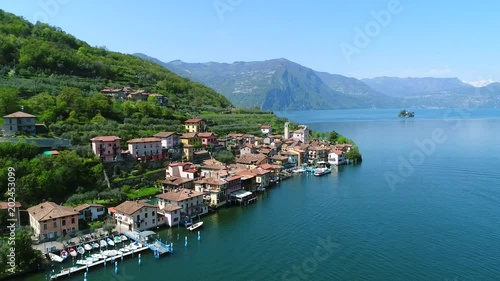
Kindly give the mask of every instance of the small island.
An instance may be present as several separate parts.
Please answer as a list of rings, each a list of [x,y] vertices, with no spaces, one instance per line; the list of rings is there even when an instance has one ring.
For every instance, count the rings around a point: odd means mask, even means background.
[[[404,109],[400,111],[398,115],[398,117],[414,117],[414,112],[409,111],[409,110]]]

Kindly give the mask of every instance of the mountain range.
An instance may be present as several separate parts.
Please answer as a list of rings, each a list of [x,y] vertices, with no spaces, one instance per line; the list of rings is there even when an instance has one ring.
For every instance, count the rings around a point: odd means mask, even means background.
[[[322,109],[361,108],[390,108],[401,107],[424,108],[449,107],[500,107],[500,83],[494,83],[481,87],[475,87],[456,78],[435,78],[431,77],[417,78],[379,77],[368,79],[358,79],[341,75],[319,72],[283,58],[263,61],[224,63],[211,62],[205,63],[188,63],[178,60],[164,62],[144,54],[137,53],[133,55],[160,64],[181,76],[197,81],[215,90],[229,99],[237,107],[256,107],[266,110],[299,110]]]

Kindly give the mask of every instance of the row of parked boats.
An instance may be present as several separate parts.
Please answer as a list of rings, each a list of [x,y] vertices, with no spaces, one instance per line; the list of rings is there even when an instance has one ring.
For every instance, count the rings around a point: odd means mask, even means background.
[[[87,243],[79,246],[76,249],[72,247],[67,250],[62,248],[59,255],[52,253],[47,254],[51,260],[57,262],[62,262],[68,258],[68,256],[75,257],[79,254],[83,256],[86,251],[90,251],[94,249],[99,249],[104,248],[108,246],[115,246],[116,243],[120,243],[129,239],[124,235],[118,235],[113,238],[109,237],[105,239],[101,239],[99,242],[95,241],[91,243]]]

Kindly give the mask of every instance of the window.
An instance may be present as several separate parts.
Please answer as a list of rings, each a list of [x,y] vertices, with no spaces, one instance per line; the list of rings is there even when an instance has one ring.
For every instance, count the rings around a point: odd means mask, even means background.
[[[48,223],[44,223],[43,225],[43,229],[46,230],[48,229],[47,224]]]
[[[53,227],[57,227],[57,222],[54,218],[53,223]]]
[[[173,219],[173,222],[177,222],[178,220],[177,216],[176,218]]]
[[[145,216],[143,217],[148,218],[148,213],[145,213]]]
[[[140,221],[140,215],[137,215],[137,219],[135,220]]]
[[[174,214],[177,214],[177,210],[176,211],[175,209]]]
[[[75,218],[73,216],[71,219],[71,223],[74,224],[75,222]]]
[[[63,220],[60,222],[62,222],[62,226],[65,226],[66,224],[65,219],[61,219]]]
[[[155,211],[152,211],[151,214],[153,217],[155,215]]]
[[[152,223],[155,224],[155,219],[154,220],[153,218]]]

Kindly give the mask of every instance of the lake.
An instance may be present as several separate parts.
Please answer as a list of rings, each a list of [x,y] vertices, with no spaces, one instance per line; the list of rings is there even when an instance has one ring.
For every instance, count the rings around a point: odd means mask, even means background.
[[[164,229],[159,232],[160,236],[174,243],[175,255],[155,259],[150,251],[142,253],[142,265],[138,265],[137,257],[120,262],[117,275],[112,266],[90,269],[87,281],[129,280],[385,280],[499,280],[500,276],[500,223],[500,174],[498,168],[500,161],[500,111],[496,109],[451,110],[447,109],[415,110],[415,118],[397,118],[399,110],[364,109],[350,110],[276,112],[281,116],[287,117],[298,123],[309,125],[315,131],[336,131],[355,141],[363,155],[363,164],[338,167],[333,173],[322,177],[297,176],[270,189],[254,204],[243,207],[224,208],[213,215],[201,219],[205,222],[201,232],[201,239],[181,228]],[[47,280],[47,274],[32,277],[27,280]],[[83,280],[83,272],[79,274],[65,280]],[[188,236],[188,246],[184,247],[183,238]]]

